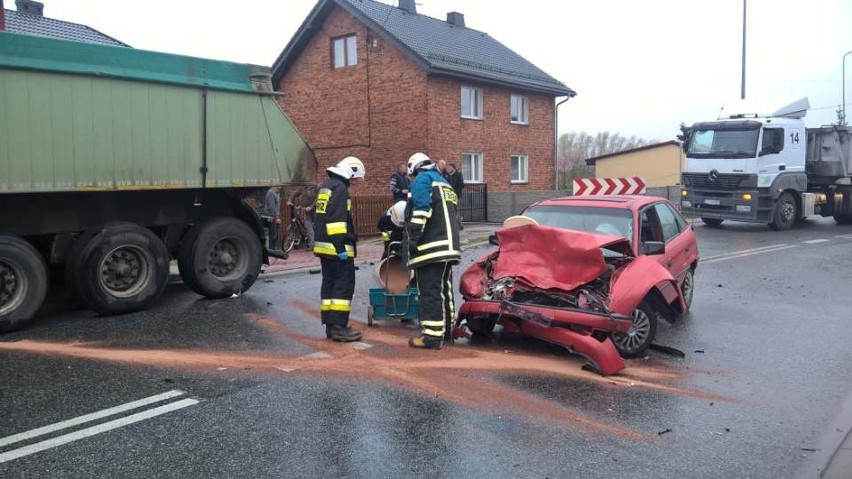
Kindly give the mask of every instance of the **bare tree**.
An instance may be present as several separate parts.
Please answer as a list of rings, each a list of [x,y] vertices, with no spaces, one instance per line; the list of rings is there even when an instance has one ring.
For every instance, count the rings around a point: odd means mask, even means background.
[[[585,159],[631,149],[650,144],[647,140],[632,136],[628,137],[605,131],[593,135],[583,132],[570,132],[559,136],[558,149],[557,173],[559,177],[559,188],[569,188],[575,178],[594,177],[594,168],[586,164]]]

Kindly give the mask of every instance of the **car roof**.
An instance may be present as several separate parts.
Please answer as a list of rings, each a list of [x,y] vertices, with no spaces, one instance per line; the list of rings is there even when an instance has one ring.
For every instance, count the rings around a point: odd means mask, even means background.
[[[594,207],[602,207],[620,209],[629,209],[634,210],[646,205],[660,201],[666,200],[660,197],[640,195],[603,195],[601,196],[569,196],[549,199],[541,201],[536,205],[564,205]]]

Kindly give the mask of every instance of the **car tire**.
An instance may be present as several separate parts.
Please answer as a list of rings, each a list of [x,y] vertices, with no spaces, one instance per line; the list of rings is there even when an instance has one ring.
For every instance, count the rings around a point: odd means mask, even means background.
[[[780,231],[791,229],[796,222],[799,214],[796,201],[792,194],[785,192],[779,196],[772,213],[772,219],[769,225],[773,230]]]
[[[48,288],[48,273],[46,265],[40,253],[26,241],[16,236],[0,236],[0,332],[7,332],[21,328],[33,317],[43,304]]]
[[[466,320],[467,326],[471,333],[471,340],[475,342],[480,342],[489,340],[491,338],[497,322],[495,318],[490,316],[486,317],[468,318]]]
[[[658,314],[647,300],[643,300],[633,313],[633,324],[630,331],[626,334],[611,333],[611,338],[620,355],[627,358],[637,357],[643,354],[651,344],[655,338],[658,320],[657,318]]]
[[[107,225],[92,235],[86,234],[78,240],[80,246],[73,247],[77,256],[73,257],[68,275],[71,281],[70,287],[87,307],[102,315],[115,315],[144,310],[160,297],[168,283],[170,255],[163,241],[148,229],[134,224],[121,222]]]
[[[693,300],[695,283],[694,282],[694,271],[691,266],[687,271],[681,284],[681,292],[684,300],[685,306],[685,312],[690,310]]]
[[[262,246],[258,238],[247,224],[235,218],[215,218],[191,227],[182,240],[178,252],[178,264],[181,277],[184,283],[195,292],[211,299],[225,298],[248,290],[254,283],[259,275],[263,259]]]
[[[725,220],[718,218],[710,218],[702,217],[701,220],[707,225],[712,227],[716,227],[720,226],[723,222]]]
[[[840,225],[848,225],[852,224],[852,214],[842,215],[835,214],[833,217],[836,223]]]

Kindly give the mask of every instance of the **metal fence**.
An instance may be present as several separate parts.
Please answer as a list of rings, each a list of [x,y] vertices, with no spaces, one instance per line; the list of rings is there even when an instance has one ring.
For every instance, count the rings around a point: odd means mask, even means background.
[[[466,222],[488,222],[488,196],[486,184],[465,184],[460,200],[460,207],[462,220]]]

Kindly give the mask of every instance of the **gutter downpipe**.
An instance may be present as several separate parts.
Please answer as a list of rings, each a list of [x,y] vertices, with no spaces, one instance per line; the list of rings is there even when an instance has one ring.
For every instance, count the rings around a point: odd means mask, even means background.
[[[558,191],[559,187],[558,159],[559,138],[558,127],[558,107],[562,104],[568,101],[568,100],[573,97],[569,95],[564,99],[556,104],[554,114],[555,115],[554,122],[555,126],[554,161],[554,176],[555,190]]]

